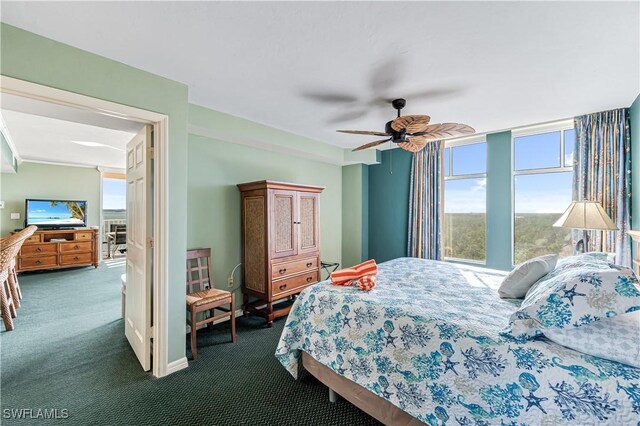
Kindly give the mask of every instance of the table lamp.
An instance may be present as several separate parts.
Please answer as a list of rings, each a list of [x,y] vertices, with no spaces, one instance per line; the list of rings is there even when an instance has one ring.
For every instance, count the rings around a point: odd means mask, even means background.
[[[573,201],[560,218],[554,223],[553,227],[561,227],[582,230],[584,234],[583,239],[577,242],[575,249],[577,253],[584,253],[588,244],[589,238],[587,230],[603,230],[614,231],[619,229],[607,214],[600,203],[595,201]]]

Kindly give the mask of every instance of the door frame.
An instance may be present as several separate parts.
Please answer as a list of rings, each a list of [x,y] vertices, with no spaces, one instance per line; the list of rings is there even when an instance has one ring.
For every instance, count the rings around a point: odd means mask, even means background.
[[[145,124],[153,125],[154,135],[154,173],[153,238],[154,242],[153,259],[153,294],[152,301],[153,319],[152,334],[153,338],[152,347],[153,358],[152,367],[152,374],[157,377],[162,377],[187,366],[185,361],[179,366],[169,365],[168,358],[168,292],[169,276],[168,272],[169,256],[168,225],[168,152],[169,134],[168,129],[169,117],[163,114],[74,93],[10,77],[0,75],[0,93],[4,93],[81,109]]]

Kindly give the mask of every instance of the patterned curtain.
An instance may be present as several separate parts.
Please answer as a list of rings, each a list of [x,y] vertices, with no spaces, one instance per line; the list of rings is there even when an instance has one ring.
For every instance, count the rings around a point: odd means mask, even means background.
[[[442,179],[442,141],[435,141],[427,144],[425,148],[413,155],[411,168],[409,210],[408,256],[440,260],[442,255],[442,222],[441,201],[442,191],[441,187]]]
[[[614,232],[604,231],[589,231],[589,245],[585,250],[593,251],[616,252],[616,263],[627,266],[631,265],[630,242],[628,234],[630,226],[631,178],[631,167],[629,119],[627,109],[617,109],[576,117],[574,121],[576,132],[574,167],[574,178],[573,199],[577,201],[583,200],[598,201],[620,230]],[[583,231],[579,231],[580,239]]]

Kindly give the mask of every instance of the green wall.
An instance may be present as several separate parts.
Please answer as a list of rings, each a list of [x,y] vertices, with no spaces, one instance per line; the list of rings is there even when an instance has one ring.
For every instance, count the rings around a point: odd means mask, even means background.
[[[169,117],[168,178],[169,199],[167,211],[169,219],[168,238],[171,243],[169,247],[169,257],[168,326],[168,362],[177,361],[185,356],[185,284],[186,219],[187,207],[186,188],[188,93],[185,85],[34,34],[3,23],[0,27],[0,71],[2,75],[164,114]]]
[[[640,193],[640,95],[638,95],[629,110],[630,121],[631,141],[632,151],[631,149],[632,161],[632,191],[631,207],[632,229],[640,230],[640,195],[635,195]],[[640,254],[635,252],[636,259]]]
[[[7,161],[11,166],[13,172],[17,171],[17,162],[13,152],[6,139],[4,134],[0,131],[0,154],[2,157],[7,159]]]
[[[94,168],[73,167],[23,162],[20,166],[18,173],[0,173],[0,199],[5,202],[5,208],[0,211],[0,232],[2,237],[7,236],[11,230],[23,227],[25,216],[25,198],[32,198],[79,200],[87,200],[87,226],[100,226],[100,185],[101,173]],[[10,220],[10,213],[20,213],[20,220]]]
[[[217,288],[226,288],[228,278],[232,270],[241,260],[241,235],[240,194],[236,184],[264,179],[322,186],[326,187],[320,197],[321,233],[320,237],[322,260],[341,261],[342,257],[342,171],[340,166],[325,163],[272,152],[256,148],[189,134],[188,161],[188,244],[190,248],[211,247],[214,282]],[[234,286],[239,288],[241,273],[239,268],[235,275]],[[242,300],[239,290],[235,294]]]
[[[512,155],[511,132],[507,131],[487,135],[487,196],[486,266],[495,269],[508,270],[512,269],[512,245],[513,237],[512,216],[512,174],[511,169]]]
[[[396,258],[407,256],[408,206],[410,184],[410,172],[412,153],[398,148],[381,152],[381,164],[368,166],[369,230],[368,236],[369,240],[368,255],[379,263]],[[392,166],[392,174],[390,174],[390,166]]]
[[[359,164],[342,167],[342,267],[350,267],[368,259],[368,168],[364,165]]]

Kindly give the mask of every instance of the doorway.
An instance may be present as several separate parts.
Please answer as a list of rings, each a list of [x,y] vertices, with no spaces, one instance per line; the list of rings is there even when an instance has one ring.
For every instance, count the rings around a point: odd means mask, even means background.
[[[26,100],[74,109],[80,114],[97,114],[103,120],[117,119],[136,123],[153,130],[155,140],[154,155],[155,165],[149,178],[153,181],[153,197],[149,197],[146,207],[152,214],[148,217],[149,223],[138,223],[145,230],[144,239],[155,248],[144,259],[144,265],[136,265],[149,271],[149,295],[148,302],[143,306],[130,306],[129,309],[135,309],[140,312],[132,312],[131,317],[145,316],[149,318],[142,330],[138,330],[141,339],[147,343],[148,354],[153,353],[151,368],[154,376],[160,377],[177,370],[186,367],[186,360],[183,364],[168,366],[167,341],[168,332],[167,317],[168,255],[167,226],[168,222],[166,205],[168,197],[167,172],[167,160],[166,155],[168,140],[168,117],[164,115],[43,86],[7,77],[1,76],[0,90],[4,96],[10,95]],[[144,296],[136,300],[145,300]]]

